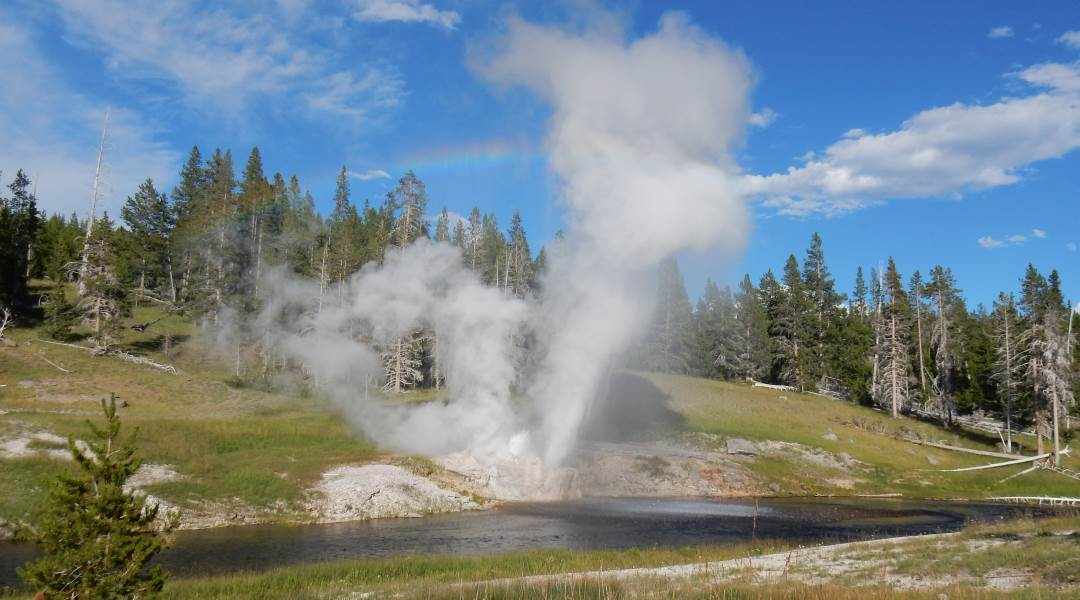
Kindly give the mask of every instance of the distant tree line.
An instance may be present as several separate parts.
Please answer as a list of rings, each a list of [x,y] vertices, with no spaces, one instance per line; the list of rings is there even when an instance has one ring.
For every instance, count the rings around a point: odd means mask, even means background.
[[[453,219],[444,207],[430,222],[427,186],[408,171],[378,204],[354,203],[345,166],[338,174],[331,213],[322,216],[296,176],[266,176],[259,148],[252,149],[238,179],[230,151],[216,150],[206,159],[195,146],[181,169],[178,183],[168,195],[147,179],[123,202],[119,225],[105,213],[91,220],[39,213],[30,180],[19,170],[0,201],[0,305],[24,312],[33,308],[26,281],[34,277],[78,284],[74,298],[58,285],[39,299],[50,333],[62,338],[76,324],[86,327],[95,346],[105,350],[116,341],[121,321],[136,303],[153,303],[211,325],[226,317],[238,335],[236,369],[266,377],[283,368],[251,325],[266,300],[266,276],[275,267],[318,282],[320,301],[354,272],[423,237],[459,246],[465,264],[486,284],[523,299],[537,291],[546,251],[532,252],[520,214],[514,213],[507,229],[501,229],[495,216],[473,208],[466,218]],[[950,269],[940,265],[903,279],[891,257],[884,267],[856,270],[852,292],[841,294],[826,263],[821,237],[814,233],[802,262],[791,254],[777,275],[770,269],[755,282],[748,274],[734,290],[708,281],[696,305],[691,302],[675,260],[665,261],[656,272],[657,307],[644,338],[625,357],[631,367],[732,380],[753,380],[831,395],[901,413],[936,415],[948,424],[958,415],[981,411],[1016,427],[1032,425],[1045,434],[1056,413],[1075,406],[1080,352],[1074,332],[1080,324],[1065,302],[1056,270],[1044,275],[1030,264],[1015,292],[1002,292],[991,306],[969,309]],[[442,385],[435,332],[414,331],[384,349],[385,389],[391,392]],[[241,348],[261,348],[259,360],[241,360]]]
[[[474,207],[465,219],[452,217],[444,207],[430,223],[427,187],[413,172],[407,172],[377,205],[353,202],[347,168],[340,169],[329,215],[319,215],[312,195],[303,189],[297,176],[266,175],[259,149],[253,147],[238,179],[230,151],[216,150],[207,158],[194,146],[181,169],[178,183],[168,195],[147,179],[123,203],[118,224],[106,213],[89,220],[55,215],[45,218],[37,209],[29,180],[20,170],[0,211],[3,286],[0,304],[25,312],[33,308],[26,283],[33,277],[78,284],[74,297],[61,285],[38,298],[49,333],[62,338],[78,324],[90,330],[90,341],[103,352],[116,342],[121,324],[136,303],[153,303],[211,325],[227,317],[240,336],[236,348],[255,346],[260,333],[251,329],[251,321],[266,301],[266,276],[276,267],[319,282],[320,297],[369,263],[381,263],[387,253],[425,237],[460,247],[465,263],[485,284],[502,288],[507,295],[523,297],[535,290],[545,262],[543,249],[533,255],[520,214],[515,213],[504,231],[494,214],[483,214]],[[398,393],[419,386],[439,386],[442,378],[434,354],[438,344],[431,332],[417,331],[385,350],[387,389]],[[264,355],[261,374],[268,375],[273,363]]]
[[[664,262],[657,275],[659,302],[648,333],[631,354],[631,363],[641,368],[731,380],[752,380],[835,396],[863,404],[879,406],[893,414],[916,413],[950,423],[959,415],[978,411],[999,418],[1010,431],[1034,424],[1041,444],[1052,435],[1055,404],[1060,418],[1076,408],[1080,362],[1080,317],[1069,310],[1056,269],[1045,276],[1029,264],[1015,292],[1001,292],[991,307],[968,308],[950,268],[933,266],[926,278],[917,270],[905,282],[891,257],[883,268],[872,268],[868,276],[858,267],[850,294],[839,292],[825,260],[821,236],[814,234],[801,264],[794,254],[789,256],[778,276],[770,269],[755,283],[747,274],[735,290],[708,281],[696,306],[691,304],[675,260]]]

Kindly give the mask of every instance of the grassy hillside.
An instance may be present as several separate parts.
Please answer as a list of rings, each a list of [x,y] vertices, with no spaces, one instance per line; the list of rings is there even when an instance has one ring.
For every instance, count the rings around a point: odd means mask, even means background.
[[[684,428],[721,439],[728,437],[793,442],[839,454],[844,452],[867,465],[855,480],[853,489],[827,483],[845,474],[797,460],[760,456],[752,467],[756,473],[779,484],[785,494],[899,493],[913,497],[966,498],[1012,495],[1059,495],[1080,496],[1080,482],[1051,472],[1037,472],[1003,483],[997,482],[1024,467],[1010,467],[962,473],[943,473],[938,470],[992,463],[1002,460],[921,446],[899,439],[903,436],[945,441],[952,445],[992,451],[996,440],[986,435],[954,431],[906,417],[894,419],[882,412],[816,395],[806,395],[673,375],[652,374],[647,377],[669,398],[669,405],[685,419]],[[1080,469],[1080,461],[1075,456],[1067,458],[1065,466]]]
[[[0,346],[0,443],[36,430],[83,437],[86,418],[98,418],[100,398],[116,392],[127,405],[120,411],[126,426],[138,428],[140,452],[148,462],[172,465],[184,478],[148,486],[148,491],[175,503],[192,507],[215,505],[259,510],[263,518],[297,519],[296,501],[324,470],[338,464],[371,461],[380,455],[377,448],[349,429],[333,407],[299,387],[265,391],[236,382],[231,357],[214,353],[200,342],[192,324],[170,316],[142,332],[126,329],[124,348],[177,366],[177,375],[107,357],[93,357],[81,350],[45,343],[39,330],[25,327],[8,332],[14,346]],[[892,419],[879,412],[830,399],[678,376],[647,375],[668,407],[680,416],[676,435],[719,447],[727,437],[788,441],[852,457],[866,464],[855,475],[777,455],[760,456],[747,464],[757,476],[781,494],[901,493],[910,496],[978,498],[990,495],[1080,494],[1079,483],[1051,473],[1036,473],[1000,485],[995,483],[1012,471],[999,469],[972,473],[941,473],[934,470],[986,463],[989,459],[913,445],[893,437],[904,431],[975,448],[992,449],[993,439],[965,436],[910,419]],[[0,460],[0,519],[22,517],[42,498],[47,480],[69,463],[38,456]],[[155,308],[137,308],[131,322],[148,322],[161,316]],[[169,354],[162,351],[166,335],[173,341]],[[412,394],[411,399],[427,400],[430,394]],[[1068,464],[1080,470],[1080,461],[1074,458]],[[50,442],[33,441],[39,449]]]
[[[127,329],[123,347],[174,365],[180,370],[176,375],[109,357],[93,357],[84,351],[41,342],[39,330],[23,328],[8,332],[15,346],[0,347],[0,439],[8,439],[30,430],[45,430],[62,435],[87,436],[86,419],[100,417],[100,399],[116,392],[127,404],[120,410],[125,427],[138,429],[139,453],[146,461],[174,466],[184,479],[150,486],[147,490],[179,504],[211,502],[240,504],[289,512],[289,504],[330,465],[369,460],[377,455],[374,446],[350,431],[334,409],[297,388],[284,392],[269,392],[238,385],[226,357],[215,355],[196,342],[192,324],[170,316],[142,333]],[[42,496],[47,479],[68,463],[34,457],[4,460],[0,472],[0,519],[20,516]],[[158,310],[136,309],[133,322],[147,322],[160,316]],[[160,348],[167,333],[174,340],[173,351],[166,357]],[[70,372],[64,372],[48,363],[46,359]]]

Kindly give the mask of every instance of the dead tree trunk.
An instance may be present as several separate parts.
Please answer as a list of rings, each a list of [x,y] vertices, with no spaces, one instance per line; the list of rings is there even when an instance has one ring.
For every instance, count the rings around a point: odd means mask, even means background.
[[[88,256],[90,249],[91,236],[96,216],[96,208],[100,197],[101,173],[107,137],[107,129],[110,110],[106,109],[92,185],[87,221],[79,274],[79,281],[77,285],[78,296],[82,296],[85,292],[86,288],[84,281],[86,277],[88,268]]]

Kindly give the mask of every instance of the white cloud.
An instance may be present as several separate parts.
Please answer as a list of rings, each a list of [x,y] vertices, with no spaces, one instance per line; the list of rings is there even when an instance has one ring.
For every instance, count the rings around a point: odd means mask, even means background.
[[[852,128],[845,132],[842,137],[846,139],[855,139],[863,137],[867,135],[866,131],[860,128]]]
[[[397,72],[369,65],[339,66],[331,54],[304,40],[301,30],[303,20],[280,19],[273,11],[243,13],[225,8],[204,9],[182,0],[127,2],[119,0],[58,0],[55,8],[71,40],[102,56],[110,73],[119,79],[141,82],[170,82],[190,105],[206,111],[221,111],[234,115],[265,99],[297,99],[301,101],[281,103],[289,109],[317,115],[349,118],[356,123],[371,120],[398,103],[404,86]],[[291,2],[280,10],[302,9],[304,5]]]
[[[853,130],[799,167],[789,167],[787,171],[768,175],[748,175],[743,182],[747,193],[761,197],[765,204],[785,214],[838,213],[857,209],[889,199],[939,197],[1012,184],[1020,180],[1022,169],[1033,163],[1062,156],[1080,146],[1080,64],[1049,64],[1034,66],[1011,75],[1037,89],[1027,96],[1003,98],[989,105],[954,104],[918,112],[893,132],[874,134]]]
[[[1080,30],[1071,30],[1066,32],[1057,38],[1057,42],[1075,49],[1080,49]]]
[[[1017,76],[1024,81],[1038,87],[1042,87],[1066,93],[1073,92],[1080,92],[1080,62],[1071,64],[1047,63],[1033,66],[1019,72]]]
[[[69,86],[62,75],[53,68],[38,51],[23,28],[6,25],[3,18],[0,22],[0,72],[24,72],[17,86],[0,86],[0,131],[4,131],[4,143],[0,145],[0,166],[4,171],[4,184],[9,183],[16,169],[21,168],[37,183],[38,207],[48,213],[69,214],[73,211],[85,216],[105,107],[103,102],[84,96]],[[110,111],[109,140],[105,157],[104,184],[100,209],[117,219],[123,198],[132,193],[140,182],[149,177],[160,185],[176,172],[181,156],[160,140],[159,132],[130,110],[114,108]]]
[[[987,249],[994,249],[1009,246],[1017,246],[1025,244],[1030,240],[1029,236],[1022,234],[1010,234],[1001,239],[989,235],[982,237],[977,240],[980,246]],[[1047,235],[1046,231],[1038,228],[1033,228],[1031,234],[1034,238],[1045,238]]]
[[[451,10],[440,10],[432,4],[425,4],[417,0],[358,0],[358,7],[354,15],[357,20],[369,22],[389,22],[394,21],[416,23],[425,23],[445,28],[449,30],[455,29],[461,19],[459,13]]]
[[[748,123],[753,126],[763,128],[767,127],[775,121],[778,115],[774,110],[768,107],[766,107],[759,111],[751,114],[748,119]]]
[[[998,26],[989,30],[986,37],[993,39],[1010,38],[1014,36],[1014,32],[1012,28],[1008,26]]]
[[[348,171],[348,176],[363,181],[367,181],[377,179],[388,179],[392,177],[387,171],[379,169],[370,169],[363,172],[358,172]]]
[[[1069,242],[1065,245],[1067,250],[1071,252],[1077,252],[1078,248],[1078,247],[1077,243],[1073,242]]]

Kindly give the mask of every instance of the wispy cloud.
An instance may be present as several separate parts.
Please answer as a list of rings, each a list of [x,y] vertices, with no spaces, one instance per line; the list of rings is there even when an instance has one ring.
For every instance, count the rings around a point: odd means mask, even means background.
[[[127,2],[116,0],[56,1],[55,10],[67,31],[69,39],[102,56],[110,73],[119,80],[149,83],[168,82],[189,105],[204,112],[223,112],[234,115],[264,101],[290,99],[275,106],[321,116],[345,117],[354,124],[376,119],[381,113],[396,106],[405,89],[396,71],[377,64],[339,65],[335,56],[303,37],[303,20],[290,20],[275,12],[275,5],[257,5],[253,12],[242,7],[205,8],[183,0],[167,0]],[[296,9],[295,2],[281,6],[282,11]]]
[[[955,104],[918,112],[894,131],[872,135],[855,128],[820,153],[811,154],[804,165],[769,175],[748,175],[744,180],[747,193],[761,198],[765,204],[783,214],[835,214],[857,209],[889,199],[940,197],[1013,184],[1020,180],[1024,168],[1038,161],[1059,157],[1080,146],[1080,63],[1036,65],[1010,75],[1031,87],[1031,95],[1005,98],[988,105]]]
[[[1031,232],[1030,236],[1025,234],[1011,234],[999,239],[989,235],[978,238],[977,242],[982,247],[986,249],[994,249],[1009,246],[1018,246],[1027,243],[1032,237],[1041,239],[1047,237],[1046,231],[1039,228],[1033,228]]]
[[[349,177],[363,181],[368,181],[378,179],[388,179],[392,177],[387,171],[380,169],[370,169],[362,172],[349,171],[348,173]]]
[[[66,83],[65,79],[41,54],[23,28],[5,24],[4,13],[0,10],[0,71],[33,74],[20,79],[19,86],[0,86],[0,131],[4,132],[5,141],[0,146],[0,164],[4,169],[4,183],[9,183],[15,169],[21,168],[36,182],[39,208],[47,212],[69,214],[73,211],[85,216],[99,138],[106,106],[104,102],[83,95]],[[174,172],[181,157],[162,141],[159,131],[130,110],[113,107],[110,112],[109,141],[105,157],[104,184],[101,209],[118,218],[121,199],[134,191],[139,182],[149,177],[161,183]]]
[[[748,119],[748,123],[753,126],[761,128],[767,127],[775,121],[778,115],[772,108],[766,107],[761,110],[750,115]]]
[[[1071,30],[1067,31],[1057,38],[1057,42],[1075,49],[1080,49],[1080,30]]]
[[[1077,252],[1078,250],[1078,246],[1076,242],[1069,242],[1065,244],[1067,250],[1071,252]]]
[[[355,18],[361,21],[372,22],[394,22],[423,23],[437,26],[449,30],[455,29],[461,19],[460,14],[451,10],[441,10],[431,4],[426,4],[416,0],[357,0],[358,7],[354,14]]]
[[[987,38],[994,39],[1009,38],[1014,37],[1014,32],[1011,26],[998,26],[998,27],[991,28],[987,34]]]

